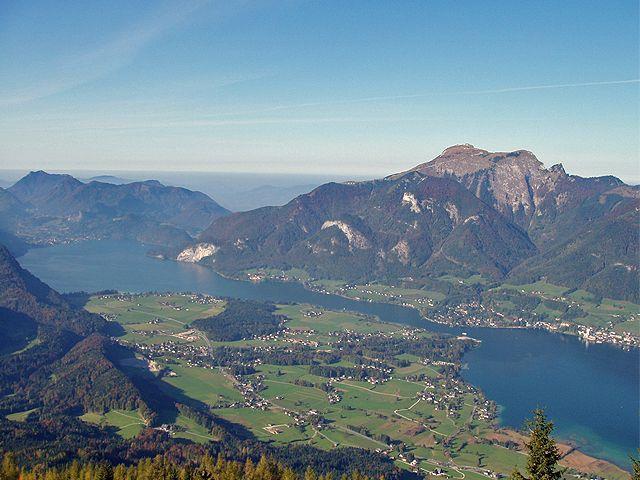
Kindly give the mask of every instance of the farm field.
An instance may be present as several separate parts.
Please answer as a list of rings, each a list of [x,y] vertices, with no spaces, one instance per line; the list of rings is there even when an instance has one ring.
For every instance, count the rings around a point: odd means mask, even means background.
[[[111,410],[105,413],[90,412],[83,415],[79,418],[87,422],[103,426],[114,427],[118,435],[124,438],[130,438],[136,436],[145,426],[145,421],[139,412],[135,410],[130,411],[126,410]]]
[[[195,402],[227,421],[241,425],[258,440],[279,444],[305,443],[326,450],[348,446],[384,452],[400,466],[424,473],[440,468],[452,478],[486,478],[496,474],[507,475],[525,459],[515,442],[507,449],[494,425],[497,407],[473,387],[463,382],[457,375],[459,354],[472,345],[465,339],[442,340],[423,330],[382,323],[375,318],[353,313],[332,311],[309,305],[277,305],[274,314],[282,319],[281,330],[275,333],[233,341],[212,341],[191,325],[196,319],[212,316],[224,310],[225,304],[219,300],[186,295],[105,296],[92,298],[87,307],[118,322],[124,331],[119,340],[133,348],[154,367],[152,372],[165,392],[181,403]],[[117,428],[122,437],[134,436],[145,426],[132,421],[135,412],[111,411],[104,414],[87,413],[82,420]],[[202,443],[215,439],[206,428],[181,414],[173,420],[172,436]]]
[[[626,347],[640,345],[640,305],[631,302],[598,297],[584,290],[574,290],[542,281],[520,285],[505,283],[498,285],[478,274],[465,278],[449,275],[444,275],[426,282],[428,286],[408,288],[375,283],[367,284],[350,284],[341,280],[315,279],[303,270],[253,269],[240,276],[255,281],[270,279],[299,282],[313,290],[340,295],[362,301],[400,304],[418,309],[426,318],[444,323],[466,323],[465,319],[459,318],[452,320],[451,308],[443,307],[443,300],[451,293],[479,289],[483,291],[481,307],[468,324],[495,327],[502,327],[515,325],[542,328],[583,337],[585,341],[599,343],[611,343]],[[468,312],[476,309],[472,299],[462,295],[459,307]],[[503,298],[515,295],[520,298]]]
[[[590,327],[601,328],[611,328],[619,332],[628,332],[640,337],[640,327],[638,323],[640,316],[640,306],[631,302],[606,298],[598,298],[594,295],[583,290],[572,291],[564,287],[540,281],[530,284],[517,285],[503,284],[489,292],[497,292],[513,290],[541,301],[534,311],[538,314],[545,314],[551,319],[562,318],[566,311],[571,308],[579,309],[581,313],[570,317],[572,322]],[[515,306],[513,304],[507,307],[506,311],[512,310]]]

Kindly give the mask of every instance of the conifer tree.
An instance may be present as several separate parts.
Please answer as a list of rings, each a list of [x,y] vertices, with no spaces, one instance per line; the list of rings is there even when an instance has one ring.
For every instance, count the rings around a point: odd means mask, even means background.
[[[640,456],[639,457],[635,457],[631,455],[630,454],[630,458],[632,463],[632,480],[640,480]],[[640,455],[640,450],[640,448],[638,451]]]
[[[114,480],[114,474],[113,469],[111,465],[106,463],[102,463],[96,467],[94,474],[94,480]]]
[[[308,467],[305,472],[304,476],[304,480],[317,480],[317,476],[313,470],[309,467]]]
[[[2,466],[0,476],[3,480],[17,480],[19,477],[19,469],[15,461],[14,455],[11,453],[7,453],[4,457],[2,462]]]
[[[560,453],[557,448],[555,440],[551,436],[553,429],[553,423],[547,420],[545,413],[541,408],[534,411],[534,418],[527,423],[530,433],[529,441],[524,444],[529,452],[526,468],[529,477],[524,476],[516,469],[512,475],[512,480],[560,480],[562,476],[562,470],[558,469],[558,462],[561,457]]]

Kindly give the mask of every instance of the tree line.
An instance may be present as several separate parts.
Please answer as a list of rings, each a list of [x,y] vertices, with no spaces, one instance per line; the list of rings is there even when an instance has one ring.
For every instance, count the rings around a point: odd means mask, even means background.
[[[128,465],[122,464],[113,465],[105,462],[80,464],[77,460],[62,468],[46,468],[24,469],[19,466],[10,452],[3,456],[0,468],[0,480],[333,480],[334,476],[330,474],[323,475],[315,472],[312,468],[308,468],[302,473],[297,473],[292,469],[263,455],[257,463],[248,458],[245,462],[227,460],[220,456],[215,459],[207,454],[194,464],[182,465],[168,460],[162,456],[144,459],[136,463]],[[369,480],[370,478],[355,471],[338,477],[342,480]]]

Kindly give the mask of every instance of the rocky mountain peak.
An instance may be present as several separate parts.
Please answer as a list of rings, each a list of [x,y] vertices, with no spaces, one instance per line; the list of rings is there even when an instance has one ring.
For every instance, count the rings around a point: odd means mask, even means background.
[[[462,144],[452,146],[444,150],[442,154],[430,161],[419,165],[411,170],[432,176],[452,176],[459,180],[470,175],[476,175],[491,171],[505,171],[514,170],[519,175],[537,176],[544,171],[544,166],[531,151],[519,150],[511,152],[491,152],[476,147],[470,144]]]
[[[41,170],[32,171],[18,181],[23,183],[36,182],[46,181],[55,182],[65,182],[81,183],[81,182],[68,174],[61,174],[49,173],[45,171]]]
[[[485,150],[477,149],[474,145],[467,143],[463,144],[459,144],[451,146],[445,149],[440,156],[440,157],[459,154],[466,154],[478,152],[489,153]]]
[[[528,229],[531,221],[536,217],[543,216],[547,213],[553,215],[578,204],[587,197],[613,187],[619,183],[602,178],[586,179],[568,175],[561,164],[557,164],[547,169],[533,153],[527,150],[518,150],[510,152],[491,152],[466,144],[452,146],[444,150],[442,154],[430,161],[414,167],[410,172],[417,172],[429,176],[453,178],[462,184],[479,198],[522,227]]]

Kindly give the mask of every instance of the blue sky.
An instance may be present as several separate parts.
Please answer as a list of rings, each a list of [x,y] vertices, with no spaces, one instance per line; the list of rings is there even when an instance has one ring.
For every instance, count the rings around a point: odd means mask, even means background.
[[[640,182],[638,1],[434,1],[177,1],[3,1],[0,6],[0,167],[34,169],[247,171],[366,175],[382,175],[399,171],[434,157],[448,145],[467,142],[491,150],[529,149],[547,165],[562,162],[568,171],[582,175],[615,174],[629,181]]]

